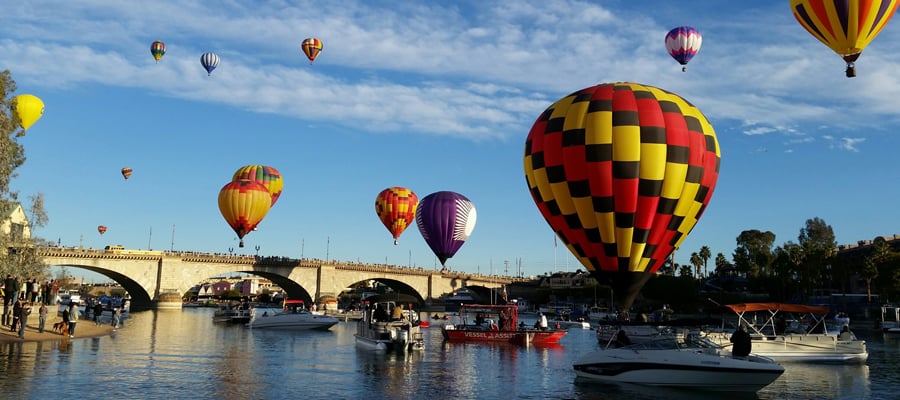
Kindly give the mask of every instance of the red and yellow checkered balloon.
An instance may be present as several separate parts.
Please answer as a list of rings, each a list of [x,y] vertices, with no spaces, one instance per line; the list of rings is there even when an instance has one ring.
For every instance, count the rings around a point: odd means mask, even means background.
[[[376,198],[375,205],[376,214],[385,226],[391,233],[394,239],[394,245],[398,244],[398,240],[400,236],[407,228],[410,224],[415,223],[415,216],[418,204],[418,196],[412,191],[403,187],[390,187],[380,192]]]
[[[561,99],[545,110],[532,127],[525,144],[524,169],[529,189],[541,213],[559,237],[580,262],[600,280],[611,283],[621,308],[627,310],[645,282],[684,240],[704,211],[712,195],[719,172],[720,151],[716,136],[706,117],[693,105],[677,95],[655,87],[632,83],[606,83],[580,90]]]

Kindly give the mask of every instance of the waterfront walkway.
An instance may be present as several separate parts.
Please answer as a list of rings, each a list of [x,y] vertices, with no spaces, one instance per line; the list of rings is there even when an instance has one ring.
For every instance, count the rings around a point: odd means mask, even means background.
[[[81,338],[105,336],[113,333],[113,328],[108,321],[102,325],[96,325],[93,321],[84,319],[78,321],[75,331],[75,338],[69,338],[51,330],[54,322],[61,321],[61,317],[49,318],[45,325],[45,329],[43,333],[38,333],[38,320],[37,316],[33,315],[28,318],[25,333],[25,339],[18,339],[18,331],[11,333],[9,325],[4,325],[0,326],[0,342],[31,341],[72,340]]]

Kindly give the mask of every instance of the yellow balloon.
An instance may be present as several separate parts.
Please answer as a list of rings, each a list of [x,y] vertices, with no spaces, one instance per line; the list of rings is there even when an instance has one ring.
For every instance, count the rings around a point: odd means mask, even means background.
[[[44,104],[40,98],[30,94],[23,94],[15,97],[12,102],[12,110],[18,117],[22,128],[26,130],[42,116],[44,111]]]

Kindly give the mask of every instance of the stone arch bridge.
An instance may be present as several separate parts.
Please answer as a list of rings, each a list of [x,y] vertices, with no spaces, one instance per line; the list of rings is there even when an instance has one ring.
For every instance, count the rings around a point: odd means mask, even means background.
[[[78,248],[42,247],[37,249],[37,253],[49,265],[81,268],[105,275],[120,284],[130,295],[132,309],[162,308],[181,308],[181,296],[198,283],[208,278],[237,272],[257,275],[268,279],[282,288],[289,298],[317,300],[327,296],[337,297],[345,288],[360,282],[374,280],[385,284],[398,292],[414,296],[426,303],[462,287],[500,288],[521,278],[453,272],[442,274],[438,271],[387,265],[351,263],[313,259],[292,259],[280,257],[261,257],[185,252],[154,251],[122,249],[112,250],[98,250]]]

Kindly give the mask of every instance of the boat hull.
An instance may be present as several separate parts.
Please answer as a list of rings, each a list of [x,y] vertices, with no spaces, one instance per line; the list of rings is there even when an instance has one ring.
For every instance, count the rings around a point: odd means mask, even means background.
[[[445,340],[451,342],[477,342],[510,343],[522,345],[550,345],[557,344],[562,337],[567,333],[567,330],[524,330],[508,331],[460,328],[452,325],[445,325],[442,333]]]
[[[752,353],[770,358],[778,362],[830,363],[839,364],[858,364],[865,363],[868,357],[865,341],[861,340],[842,341],[835,334],[790,334],[770,337],[753,337],[751,348]],[[731,334],[726,332],[715,332],[708,335],[710,340],[726,348],[731,347],[730,338]]]
[[[770,384],[783,374],[784,368],[774,362],[757,357],[735,358],[708,353],[703,350],[654,350],[610,349],[587,354],[572,365],[579,379],[606,382],[623,383],[713,391],[732,391],[755,392]]]

